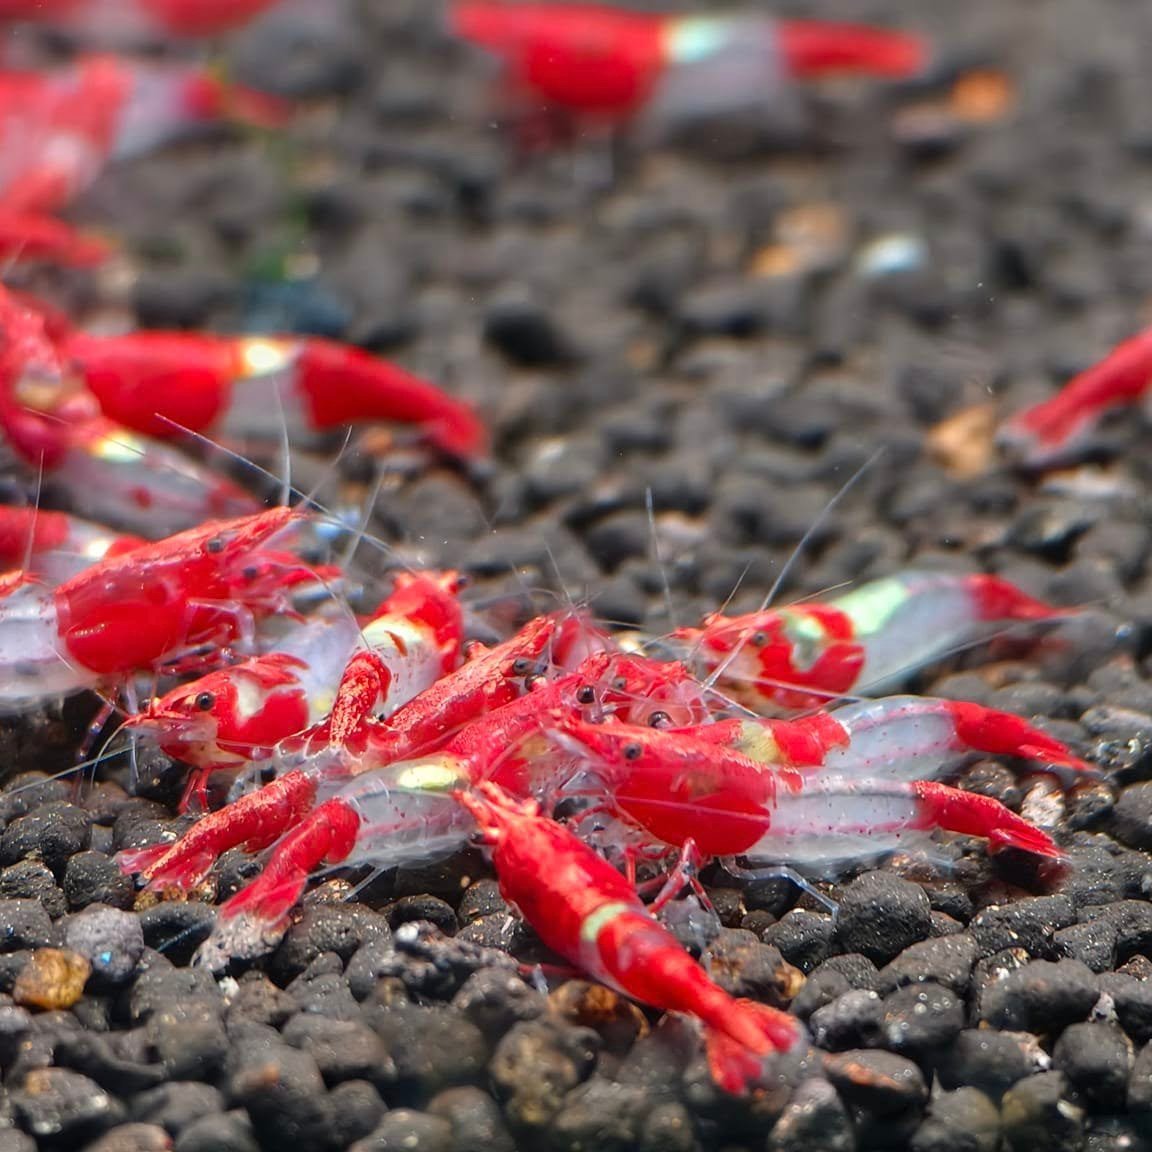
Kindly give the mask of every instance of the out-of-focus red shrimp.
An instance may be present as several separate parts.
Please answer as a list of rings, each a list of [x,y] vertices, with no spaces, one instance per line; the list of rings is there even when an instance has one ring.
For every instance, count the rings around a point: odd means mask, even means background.
[[[82,232],[50,216],[0,212],[0,263],[43,262],[72,267],[89,267],[103,263],[111,253],[111,247],[102,239]]]
[[[999,623],[1054,620],[1068,613],[1029,596],[998,576],[909,571],[874,581],[822,603],[812,603],[730,617],[717,614],[706,617],[700,628],[679,628],[673,638],[691,645],[689,660],[697,660],[718,684],[756,711],[773,704],[792,709],[817,706],[845,693],[879,694],[922,666],[980,638]]]
[[[1146,393],[1152,381],[1152,327],[1119,345],[1101,361],[1075,377],[1054,396],[1011,417],[999,431],[998,440],[1024,464],[1039,467],[1056,464],[1072,455],[1107,411],[1133,403]]]
[[[667,929],[652,916],[624,877],[562,825],[543,817],[535,800],[516,800],[490,782],[456,794],[458,802],[471,812],[492,855],[503,897],[514,906],[550,948],[597,979],[646,1004],[695,1016],[703,1025],[709,1067],[716,1084],[729,1093],[743,1094],[755,1086],[770,1054],[795,1049],[804,1033],[794,1018],[768,1006],[730,996],[714,983]]]
[[[641,118],[665,122],[764,104],[778,98],[788,82],[838,71],[898,78],[916,75],[925,69],[930,53],[924,41],[912,35],[860,25],[776,20],[764,15],[684,17],[642,13],[591,4],[507,3],[496,0],[463,0],[452,7],[452,23],[457,35],[496,54],[503,63],[509,88],[584,119],[617,126]]]
[[[136,156],[226,117],[274,126],[285,122],[285,105],[271,97],[228,85],[201,67],[169,62],[136,62],[94,55],[66,67],[48,72],[0,72],[0,212],[9,215],[49,213],[67,203],[94,181],[107,162]]]
[[[24,567],[39,580],[51,585],[62,583],[99,560],[124,554],[147,543],[142,538],[116,533],[101,525],[61,512],[25,507],[0,507],[0,565],[8,567]]]
[[[286,420],[289,434],[296,438],[355,423],[389,421],[415,423],[432,444],[451,455],[473,459],[487,451],[487,433],[471,407],[401,368],[351,346],[319,338],[227,337],[165,332],[143,332],[106,338],[76,333],[61,344],[61,355],[71,363],[109,418],[151,436],[165,438],[180,434],[180,429],[244,438],[280,438]]]
[[[216,36],[241,26],[276,4],[279,0],[0,0],[0,20],[41,23],[104,43],[175,37],[201,37]]]

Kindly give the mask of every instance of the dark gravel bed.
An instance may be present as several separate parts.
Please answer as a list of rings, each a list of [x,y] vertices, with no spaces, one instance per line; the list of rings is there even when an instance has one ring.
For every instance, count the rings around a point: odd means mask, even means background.
[[[240,136],[169,152],[109,172],[75,214],[124,238],[134,282],[62,279],[47,286],[91,316],[128,309],[149,325],[297,328],[347,337],[425,373],[478,404],[495,433],[494,464],[474,477],[405,453],[386,483],[371,525],[404,562],[463,568],[486,603],[530,589],[589,603],[601,617],[658,634],[722,605],[755,607],[822,510],[859,468],[873,461],[816,531],[780,589],[785,600],[917,565],[996,572],[1079,613],[1041,640],[1018,632],[915,677],[910,690],[971,700],[1034,717],[1104,771],[1064,792],[1001,762],[977,762],[958,781],[1042,822],[1068,851],[1066,873],[1042,877],[1025,858],[962,842],[950,869],[917,860],[868,861],[827,889],[841,907],[837,921],[785,884],[711,881],[722,925],[703,953],[724,988],[793,1009],[816,1046],[746,1101],[715,1090],[689,1023],[656,1017],[577,979],[538,987],[515,962],[543,958],[527,927],[507,933],[507,910],[478,854],[377,881],[353,903],[341,878],[315,889],[281,946],[264,962],[218,981],[188,963],[213,922],[211,904],[140,901],[111,856],[170,827],[181,781],[161,764],[145,764],[132,796],[124,767],[79,795],[70,781],[43,778],[67,760],[85,705],[5,723],[0,818],[0,1152],[257,1152],[626,1152],[902,1152],[1138,1152],[1152,1147],[1152,459],[1147,418],[1133,410],[1105,423],[1083,468],[1043,478],[952,450],[935,429],[952,418],[983,422],[1037,400],[1147,321],[1152,290],[1152,6],[1122,1],[787,0],[787,14],[889,21],[932,33],[956,58],[995,61],[1013,81],[1008,108],[982,122],[953,92],[828,83],[753,137],[620,158],[610,189],[596,149],[519,162],[493,119],[489,68],[443,38],[428,0],[379,0],[352,6],[354,20],[301,38],[277,19],[237,37],[229,52],[235,78],[278,85],[308,102],[286,145]],[[258,275],[284,259],[317,277],[276,288]],[[250,866],[228,856],[219,890],[233,890]]]

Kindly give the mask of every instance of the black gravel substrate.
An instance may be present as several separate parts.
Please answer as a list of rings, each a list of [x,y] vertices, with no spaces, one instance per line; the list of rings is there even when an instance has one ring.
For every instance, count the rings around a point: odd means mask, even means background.
[[[48,286],[91,315],[128,307],[147,325],[299,327],[348,337],[432,377],[479,404],[495,433],[495,464],[481,476],[413,466],[390,475],[372,526],[409,563],[458,566],[476,576],[479,599],[548,588],[624,625],[659,634],[722,604],[756,606],[813,522],[855,470],[884,449],[822,524],[781,588],[786,599],[920,565],[993,571],[1080,613],[1039,643],[1015,634],[919,676],[911,687],[1034,716],[1104,771],[1064,793],[1001,762],[977,762],[958,778],[1051,828],[1071,862],[1059,879],[966,844],[950,871],[917,861],[869,862],[828,889],[841,906],[837,922],[782,884],[713,890],[725,926],[706,949],[715,977],[731,991],[788,1006],[806,1022],[817,1050],[804,1067],[781,1067],[778,1085],[741,1102],[712,1087],[693,1030],[570,980],[541,992],[510,957],[541,958],[527,928],[508,936],[505,906],[478,855],[378,881],[354,903],[340,878],[320,887],[269,960],[219,982],[187,964],[214,916],[210,903],[140,903],[111,856],[171,828],[179,779],[147,764],[134,797],[116,772],[80,797],[68,779],[28,785],[66,760],[81,707],[6,725],[0,739],[12,772],[0,794],[0,1152],[83,1149],[93,1152],[513,1152],[794,1152],[1140,1151],[1152,1147],[1152,459],[1147,418],[1134,410],[1106,423],[1084,468],[1042,478],[928,447],[928,432],[960,412],[1001,416],[1045,395],[1147,321],[1152,300],[1152,7],[1129,0],[781,0],[779,13],[891,22],[933,34],[949,56],[1002,67],[1016,89],[1003,115],[964,121],[950,92],[825,84],[753,137],[620,158],[609,190],[605,154],[591,149],[520,163],[494,121],[486,64],[443,38],[430,0],[364,0],[343,23],[299,37],[276,18],[239,36],[229,49],[235,78],[279,85],[308,103],[286,146],[241,136],[168,152],[108,173],[75,214],[122,237],[137,275],[127,303],[122,283],[62,280]],[[319,275],[288,292],[252,277],[287,254]],[[218,890],[233,891],[252,865],[228,856]]]

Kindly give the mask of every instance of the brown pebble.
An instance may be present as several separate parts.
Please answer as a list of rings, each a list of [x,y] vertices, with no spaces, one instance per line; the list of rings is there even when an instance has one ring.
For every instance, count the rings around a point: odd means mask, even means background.
[[[980,475],[988,470],[994,455],[994,436],[997,420],[997,411],[994,404],[981,404],[963,410],[949,417],[928,432],[926,442],[930,455],[950,474],[959,478],[969,478]]]
[[[553,1011],[568,1022],[592,1028],[599,1033],[608,1051],[622,1052],[629,1049],[635,1040],[649,1032],[648,1022],[641,1010],[633,1003],[606,986],[581,980],[568,980],[549,995],[549,1004]]]
[[[15,1003],[22,1006],[38,1008],[48,1011],[69,1009],[80,1000],[91,969],[89,961],[78,953],[65,949],[43,948],[35,950],[17,978],[12,992]]]

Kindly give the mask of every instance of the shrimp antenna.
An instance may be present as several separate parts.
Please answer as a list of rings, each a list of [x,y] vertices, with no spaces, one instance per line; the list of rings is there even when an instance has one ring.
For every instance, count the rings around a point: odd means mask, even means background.
[[[227,456],[249,469],[278,485],[283,485],[283,477],[279,476],[236,451],[166,416],[160,416],[165,423],[203,445]],[[302,500],[307,500],[309,504],[335,525],[341,524],[339,516],[331,509],[320,503],[314,496],[290,486],[289,493],[298,495]],[[396,549],[383,540],[370,534],[365,534],[361,539],[367,542],[383,555],[393,556]],[[334,460],[332,466],[339,460],[341,453]],[[412,571],[411,566],[405,565],[406,570]]]
[[[44,473],[44,453],[41,452],[38,464],[36,485],[28,538],[26,543],[22,566],[23,571],[27,572],[31,571],[32,559],[35,549],[35,541],[40,511]]]
[[[282,507],[288,507],[292,490],[291,477],[292,460],[291,449],[286,412],[283,400],[282,389],[283,385],[282,381],[277,381],[273,390],[280,426],[280,443],[282,482],[278,504]]]
[[[842,500],[885,453],[885,447],[881,446],[864,462],[829,500],[807,529],[777,576],[757,611],[764,612],[770,607],[783,584],[815,535]],[[732,650],[703,683],[706,688],[712,688],[737,658],[757,630],[753,625],[740,635]]]
[[[676,622],[670,583],[662,552],[661,544],[657,530],[655,515],[653,489],[649,484],[645,490],[645,505],[653,556],[661,573],[662,587],[666,613],[670,627],[675,628]]]

